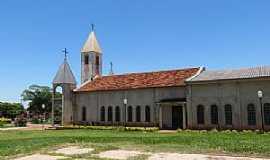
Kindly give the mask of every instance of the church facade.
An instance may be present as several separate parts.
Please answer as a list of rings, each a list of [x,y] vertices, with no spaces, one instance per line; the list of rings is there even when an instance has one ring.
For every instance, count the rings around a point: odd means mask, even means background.
[[[270,67],[258,67],[228,70],[209,71],[202,67],[187,68],[164,71],[159,71],[139,73],[133,73],[118,75],[111,74],[107,75],[102,75],[102,59],[103,55],[94,31],[92,31],[81,50],[81,85],[77,86],[75,78],[68,63],[66,58],[60,67],[53,81],[53,92],[60,85],[63,91],[62,112],[62,124],[106,125],[137,126],[145,127],[155,126],[164,129],[210,129],[214,128],[221,129],[270,129]]]

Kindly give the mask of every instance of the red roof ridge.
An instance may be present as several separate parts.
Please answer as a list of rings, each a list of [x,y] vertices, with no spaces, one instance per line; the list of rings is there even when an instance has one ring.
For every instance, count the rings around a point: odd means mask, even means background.
[[[198,69],[201,67],[191,67],[189,68],[185,68],[173,69],[169,70],[171,69],[161,70],[154,71],[140,72],[136,72],[124,73],[120,74],[108,75],[104,75],[97,78],[100,78],[105,77],[120,76],[126,76],[134,74],[143,74],[158,73],[166,72],[181,71],[193,69]]]
[[[76,89],[74,91],[82,92],[97,91],[121,90],[131,89],[146,88],[148,88],[169,87],[178,86],[184,86],[185,84],[185,80],[190,77],[196,74],[200,69],[200,67],[194,67],[192,68],[188,68],[168,70],[157,71],[147,72],[131,73],[114,75],[110,75],[98,77],[96,78],[92,81],[87,81],[80,86]]]

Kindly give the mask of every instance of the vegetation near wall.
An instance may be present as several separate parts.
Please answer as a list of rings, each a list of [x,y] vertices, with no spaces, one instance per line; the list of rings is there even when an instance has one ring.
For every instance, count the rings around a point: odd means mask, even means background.
[[[16,116],[20,115],[24,110],[23,106],[19,103],[14,103],[0,102],[0,117],[3,117],[7,118],[12,119],[16,118]]]
[[[28,88],[24,90],[21,96],[24,101],[29,102],[27,110],[31,113],[34,114],[38,114],[47,113],[51,112],[52,100],[51,102],[52,94],[52,90],[50,87],[46,86],[36,85],[35,84],[28,87]],[[61,98],[61,94],[57,92],[56,93],[55,98]],[[45,105],[45,107],[43,110],[42,105]]]

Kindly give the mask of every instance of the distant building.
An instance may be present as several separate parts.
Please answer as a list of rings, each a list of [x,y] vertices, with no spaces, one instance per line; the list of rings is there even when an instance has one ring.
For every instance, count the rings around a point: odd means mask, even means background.
[[[63,109],[62,124],[68,124],[109,125],[144,126],[157,126],[163,129],[175,129],[180,128],[184,129],[188,128],[193,129],[209,129],[213,128],[226,129],[261,129],[263,125],[265,129],[270,129],[270,67],[260,67],[241,69],[212,71],[208,71],[201,67],[139,73],[134,73],[119,75],[112,75],[104,76],[102,73],[102,59],[103,55],[94,31],[92,31],[84,45],[81,51],[81,85],[77,87],[75,79],[66,58],[60,67],[53,81],[54,92],[57,87],[61,85],[63,92]],[[258,90],[263,92],[263,97],[260,99],[257,94]],[[261,105],[262,103],[263,111],[261,111]]]

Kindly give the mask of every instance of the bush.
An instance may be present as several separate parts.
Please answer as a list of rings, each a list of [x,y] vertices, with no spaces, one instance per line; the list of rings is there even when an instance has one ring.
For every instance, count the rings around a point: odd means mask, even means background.
[[[3,117],[1,118],[0,119],[0,127],[2,127],[7,124],[10,124],[11,123],[11,119],[8,119]]]
[[[42,120],[38,118],[33,118],[31,121],[32,124],[41,124],[42,122]]]
[[[150,132],[154,132],[159,130],[159,128],[155,127],[132,127],[116,126],[83,126],[77,125],[79,126],[67,126],[59,128],[60,129],[81,129],[98,130],[109,130],[126,131],[139,131]]]
[[[215,128],[213,129],[212,129],[208,132],[214,132],[215,133],[219,131]]]
[[[16,127],[26,127],[27,121],[27,119],[23,117],[20,117],[15,119],[15,123],[14,123]]]
[[[8,124],[12,122],[11,119],[6,118],[2,117],[1,119],[0,117],[0,123]]]

